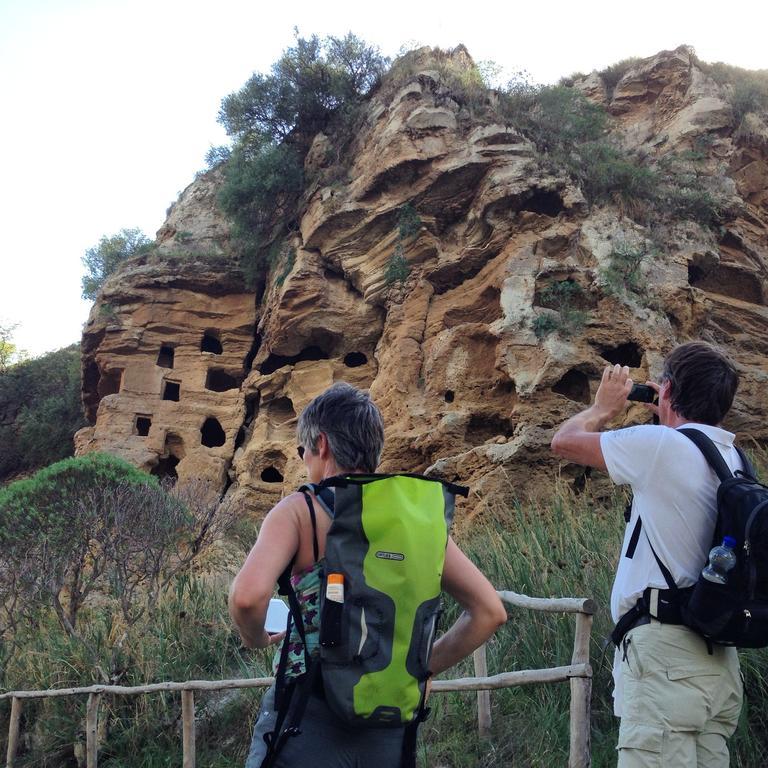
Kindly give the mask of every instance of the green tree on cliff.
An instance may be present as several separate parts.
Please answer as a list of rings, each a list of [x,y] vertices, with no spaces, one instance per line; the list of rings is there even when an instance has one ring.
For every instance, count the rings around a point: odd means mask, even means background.
[[[16,325],[0,325],[0,372],[5,371],[11,364],[16,354],[16,346],[12,339]]]
[[[93,301],[107,278],[128,258],[148,252],[152,246],[152,241],[138,228],[123,229],[115,235],[102,237],[97,245],[87,249],[82,259],[86,272],[81,281],[83,298]]]
[[[267,74],[255,73],[241,89],[223,99],[218,119],[234,142],[230,153],[215,149],[208,155],[211,163],[224,162],[226,180],[219,197],[220,205],[233,222],[232,233],[247,272],[253,283],[271,243],[291,229],[295,222],[298,201],[304,186],[303,162],[316,133],[352,123],[358,106],[378,83],[389,62],[376,49],[350,33],[343,37],[297,37],[295,45],[286,49]]]

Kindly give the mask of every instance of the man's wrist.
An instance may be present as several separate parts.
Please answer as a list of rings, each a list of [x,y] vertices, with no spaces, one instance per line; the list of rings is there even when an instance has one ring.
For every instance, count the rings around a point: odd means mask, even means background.
[[[612,414],[607,412],[595,404],[594,404],[581,413],[582,419],[582,426],[585,431],[592,432],[600,432],[612,418]]]

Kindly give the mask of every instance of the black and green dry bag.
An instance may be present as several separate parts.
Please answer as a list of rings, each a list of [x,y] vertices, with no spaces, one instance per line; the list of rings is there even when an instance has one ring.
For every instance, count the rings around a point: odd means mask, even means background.
[[[453,517],[455,495],[467,495],[467,488],[416,475],[399,474],[395,475],[359,475],[331,478],[316,486],[308,486],[334,518],[327,535],[321,601],[320,660],[323,689],[328,706],[344,721],[356,727],[400,726],[412,722],[419,713],[429,672],[429,658],[440,608],[441,583],[447,540]],[[327,598],[340,596],[333,582],[343,578],[343,603]],[[327,488],[335,489],[332,507],[328,502]]]

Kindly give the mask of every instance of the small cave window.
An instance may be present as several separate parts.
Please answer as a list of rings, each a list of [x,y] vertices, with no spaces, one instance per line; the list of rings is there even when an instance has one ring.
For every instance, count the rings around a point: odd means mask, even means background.
[[[164,383],[162,398],[164,400],[178,402],[180,398],[180,382],[167,380]]]
[[[261,480],[268,483],[283,483],[284,478],[281,472],[275,466],[270,466],[261,471]]]
[[[344,358],[344,365],[351,368],[363,366],[369,361],[365,354],[358,352],[349,352]]]
[[[151,474],[162,479],[169,479],[173,485],[178,478],[178,474],[176,468],[180,460],[176,456],[170,455],[168,457],[160,458],[157,464],[151,469]]]
[[[565,373],[563,377],[551,388],[553,392],[560,394],[573,401],[585,404],[589,404],[591,400],[589,380],[586,374],[581,371],[575,369],[571,369]]]
[[[100,397],[104,397],[108,395],[119,393],[121,386],[124,369],[118,368],[103,372],[98,383],[98,393]]]
[[[325,359],[329,359],[330,355],[318,346],[313,345],[304,349],[297,355],[289,356],[285,356],[272,353],[260,366],[260,374],[265,375],[270,374],[282,367],[295,364],[302,361],[317,361]]]
[[[600,356],[611,364],[617,364],[631,368],[636,368],[641,367],[643,351],[636,342],[628,342],[614,347],[600,347]]]
[[[172,369],[174,368],[174,363],[175,351],[173,346],[163,344],[160,348],[157,361],[157,366]]]
[[[222,344],[218,336],[218,332],[214,331],[206,331],[202,337],[201,346],[201,352],[207,352],[219,355],[223,353],[223,349]]]
[[[542,214],[551,217],[555,217],[564,210],[564,205],[561,196],[556,192],[550,191],[538,190],[522,204],[521,210]]]
[[[241,383],[241,376],[229,373],[221,369],[211,369],[207,372],[205,388],[211,391],[222,392],[234,389],[238,389]]]
[[[583,472],[579,474],[574,478],[573,485],[573,490],[577,495],[583,492],[586,488],[587,480],[591,477],[592,471],[592,467],[586,467]]]
[[[201,428],[201,444],[206,447],[218,447],[224,445],[226,438],[225,432],[218,420],[212,417],[208,417],[203,424]]]
[[[444,394],[444,398],[445,402],[450,403],[454,402],[455,397],[455,393],[451,390],[447,390]]]
[[[143,437],[148,436],[151,427],[152,421],[150,416],[142,415],[137,415],[135,419],[134,428],[136,435]]]
[[[695,286],[703,281],[706,274],[703,268],[689,261],[688,266],[688,285]]]

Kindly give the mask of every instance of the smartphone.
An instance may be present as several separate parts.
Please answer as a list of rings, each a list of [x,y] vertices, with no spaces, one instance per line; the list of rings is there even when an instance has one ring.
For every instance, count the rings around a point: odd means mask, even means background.
[[[654,403],[656,396],[656,391],[648,385],[638,384],[634,384],[627,398],[629,400],[647,403]]]
[[[286,630],[289,611],[288,607],[283,600],[276,598],[272,598],[269,604],[265,620],[265,629],[267,633],[272,634],[283,632]]]

